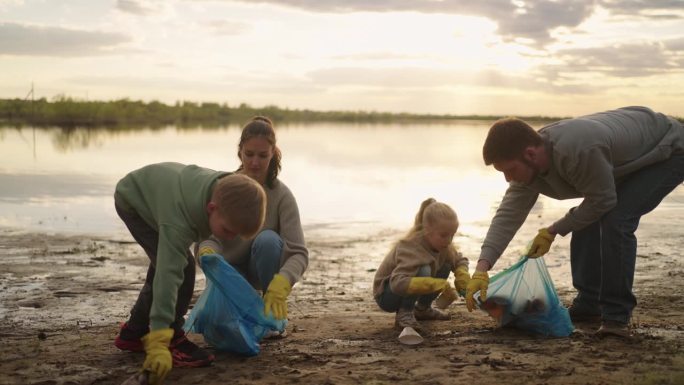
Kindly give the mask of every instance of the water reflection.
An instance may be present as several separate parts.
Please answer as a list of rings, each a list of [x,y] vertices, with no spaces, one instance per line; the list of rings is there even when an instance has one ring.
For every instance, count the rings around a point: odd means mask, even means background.
[[[69,129],[57,129],[53,131],[53,136],[52,140],[54,148],[58,151],[63,152],[67,152],[73,150],[78,150],[87,148],[91,146],[97,147],[102,145],[103,141],[101,138],[103,131],[87,128],[71,128]]]
[[[327,123],[297,124],[277,127],[279,144],[283,152],[282,178],[296,195],[304,226],[335,223],[363,223],[375,229],[387,228],[405,230],[411,223],[421,201],[430,196],[450,204],[460,216],[462,237],[482,238],[506,187],[503,177],[481,161],[481,147],[490,122],[474,121],[458,121],[438,124],[361,124]],[[130,130],[86,128],[62,129],[55,128],[43,129],[0,127],[0,225],[51,231],[107,232],[124,231],[113,209],[111,196],[116,182],[128,172],[151,163],[169,161],[200,165],[215,169],[234,170],[238,167],[237,148],[240,132],[238,125],[227,127],[179,129],[173,126]],[[577,202],[541,199],[531,216],[538,217],[551,211],[561,212]]]
[[[408,230],[421,201],[430,196],[450,204],[457,212],[462,224],[454,241],[474,265],[487,228],[506,187],[504,177],[481,161],[481,148],[489,123],[461,121],[449,124],[413,125],[308,124],[278,127],[279,145],[283,152],[283,179],[296,195],[308,242],[312,242],[312,263],[326,263],[341,254],[324,255],[328,243],[343,240],[346,249],[343,258],[353,269],[331,269],[329,276],[355,274],[362,278],[365,270],[375,268],[392,243]],[[45,232],[71,232],[130,238],[114,210],[112,195],[116,182],[128,172],[150,163],[169,161],[197,164],[215,169],[234,170],[238,167],[237,148],[240,132],[239,127],[180,129],[170,127],[130,130],[94,129],[43,129],[0,127],[0,226]],[[498,264],[497,270],[511,265],[540,227],[549,225],[578,200],[558,201],[541,197]],[[655,213],[644,218],[639,232],[662,233],[662,223],[672,224],[671,229],[680,228],[684,202],[684,189],[679,188],[667,198]],[[562,287],[570,287],[570,271],[568,261],[570,237],[558,237],[554,244],[554,252],[545,258],[554,279]],[[648,253],[665,254],[677,244],[666,241],[639,244]],[[351,279],[360,289],[367,290],[367,278]],[[663,234],[666,240],[677,239],[678,234]]]

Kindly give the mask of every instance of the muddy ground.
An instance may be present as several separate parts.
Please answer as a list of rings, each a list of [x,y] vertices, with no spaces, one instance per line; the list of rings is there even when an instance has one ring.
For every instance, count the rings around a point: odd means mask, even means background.
[[[616,338],[596,339],[592,334],[598,324],[578,324],[576,333],[567,338],[544,338],[513,329],[497,329],[494,321],[482,312],[468,313],[462,299],[450,306],[451,321],[426,322],[425,342],[414,347],[398,344],[393,315],[380,311],[371,298],[370,287],[375,268],[390,245],[402,233],[395,230],[374,230],[352,236],[339,229],[311,228],[305,230],[312,258],[304,280],[296,285],[290,299],[290,313],[287,338],[264,341],[260,355],[248,358],[216,351],[216,362],[209,368],[173,370],[166,384],[496,384],[684,384],[684,261],[682,257],[681,226],[663,226],[662,214],[644,222],[639,230],[641,240],[634,288],[639,302],[633,318],[634,337],[628,341]],[[144,278],[147,257],[126,235],[98,239],[81,235],[49,235],[3,228],[0,232],[0,341],[0,384],[83,384],[118,385],[141,367],[143,354],[118,351],[112,344],[120,322],[124,321]],[[546,260],[562,301],[567,304],[575,294],[569,280],[568,239],[559,240]],[[480,242],[462,235],[457,241],[474,264]],[[495,272],[511,264],[515,255],[510,255],[495,266]],[[199,271],[196,295],[204,286],[204,277]],[[200,335],[190,335],[195,342],[205,345]]]

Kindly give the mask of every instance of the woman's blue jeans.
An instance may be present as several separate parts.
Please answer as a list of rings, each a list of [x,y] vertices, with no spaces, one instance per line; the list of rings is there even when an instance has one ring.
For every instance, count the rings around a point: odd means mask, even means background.
[[[249,260],[248,271],[249,281],[255,283],[265,292],[274,275],[278,273],[281,267],[281,260],[283,248],[283,241],[279,235],[273,230],[262,230],[255,238],[252,243],[250,261]]]
[[[420,296],[414,295],[408,295],[402,296],[394,293],[391,289],[388,280],[385,284],[382,294],[375,298],[376,302],[381,309],[388,312],[395,312],[400,309],[411,310],[415,307],[416,302],[423,307],[431,306],[431,304],[440,293],[434,293]],[[452,268],[449,264],[445,264],[435,273],[435,278],[440,278],[447,279]],[[431,268],[427,265],[423,265],[418,271],[416,275],[418,277],[431,277]]]
[[[662,200],[666,196],[684,181],[684,155],[680,154],[662,162],[644,168],[630,175],[616,186],[618,202],[616,206],[596,222],[580,230],[573,232],[571,242],[571,265],[573,284],[578,292],[572,306],[582,313],[601,315],[602,319],[626,323],[630,321],[632,312],[637,302],[632,290],[636,262],[637,242],[635,235],[641,217],[656,208]]]

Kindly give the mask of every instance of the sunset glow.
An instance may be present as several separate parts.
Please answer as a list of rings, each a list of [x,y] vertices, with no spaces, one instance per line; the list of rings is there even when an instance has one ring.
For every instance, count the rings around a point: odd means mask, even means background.
[[[362,110],[443,114],[574,115],[639,103],[672,115],[682,115],[681,102],[684,92],[684,4],[676,2],[651,2],[578,0],[546,1],[395,1],[351,2],[274,0],[170,1],[142,0],[45,2],[36,0],[0,0],[0,98],[24,98],[34,84],[35,96],[51,99],[59,94],[81,99],[107,100],[125,98],[172,103],[181,100],[333,110]]]

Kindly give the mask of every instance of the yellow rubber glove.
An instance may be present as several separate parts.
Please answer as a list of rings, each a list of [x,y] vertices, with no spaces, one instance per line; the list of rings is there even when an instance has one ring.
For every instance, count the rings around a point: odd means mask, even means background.
[[[197,256],[200,257],[204,255],[216,254],[216,250],[215,250],[210,246],[206,245],[202,245],[199,249]]]
[[[172,357],[169,348],[170,342],[174,334],[174,330],[169,328],[151,331],[142,338],[146,354],[145,360],[143,364],[143,370],[150,371],[149,383],[152,385],[158,385],[162,384],[165,378],[172,369]]]
[[[283,319],[287,318],[287,298],[291,291],[291,285],[287,278],[280,274],[275,274],[264,296],[264,305],[265,303],[264,313],[267,315],[272,313],[276,319]]]
[[[205,255],[220,254],[221,245],[216,240],[211,239],[204,240],[198,245],[196,255],[195,253],[195,258],[197,265],[201,266],[201,257]]]
[[[466,293],[466,305],[469,312],[472,312],[476,307],[475,300],[473,296],[478,291],[480,291],[480,297],[483,302],[486,301],[486,297],[489,281],[489,277],[487,271],[475,271],[472,276],[472,277],[467,286]]]
[[[453,272],[455,277],[454,283],[456,291],[464,298],[466,292],[467,286],[471,279],[467,267],[463,266],[460,266]]]
[[[458,296],[454,288],[451,287],[447,280],[444,290],[440,294],[435,300],[435,303],[438,309],[446,309],[452,303],[456,300]]]
[[[555,238],[556,234],[550,234],[547,228],[542,228],[535,237],[532,242],[528,250],[527,254],[528,258],[537,258],[542,256],[547,253],[550,249],[550,247]]]
[[[429,277],[415,277],[410,279],[409,285],[407,290],[407,294],[416,294],[420,295],[429,294],[436,292],[441,292],[445,287],[447,283],[446,279]]]

